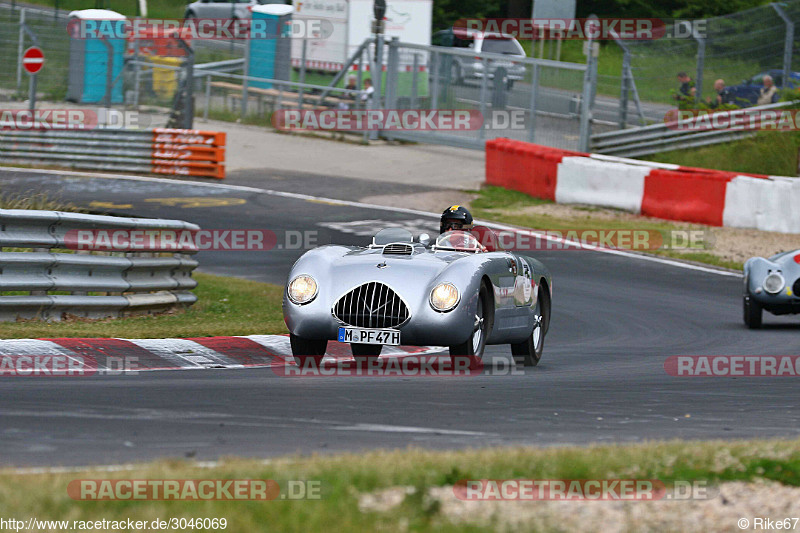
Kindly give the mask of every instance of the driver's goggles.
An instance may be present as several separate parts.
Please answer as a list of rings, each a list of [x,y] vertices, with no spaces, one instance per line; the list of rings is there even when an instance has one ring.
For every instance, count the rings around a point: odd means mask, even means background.
[[[471,224],[465,224],[458,222],[450,222],[446,224],[446,227],[451,230],[456,230],[469,229],[473,228]]]

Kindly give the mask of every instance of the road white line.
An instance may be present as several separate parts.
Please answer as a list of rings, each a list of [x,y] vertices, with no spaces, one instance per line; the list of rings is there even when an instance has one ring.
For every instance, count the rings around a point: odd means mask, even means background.
[[[315,202],[322,202],[337,205],[347,206],[398,213],[405,213],[436,218],[440,218],[441,214],[407,208],[393,207],[287,192],[245,186],[151,177],[78,172],[72,171],[44,170],[35,170],[13,167],[5,167],[0,170],[19,172],[75,176],[76,177],[164,183],[175,185],[188,185],[269,195]],[[554,242],[579,245],[588,250],[657,263],[678,268],[703,272],[729,277],[741,278],[742,274],[726,270],[702,266],[671,259],[666,259],[655,256],[590,246],[548,235],[542,235],[547,239]],[[501,224],[481,221],[475,221],[492,228],[513,231],[519,231],[524,229]]]
[[[148,463],[138,464],[105,465],[69,467],[39,467],[0,469],[0,474],[25,475],[66,474],[96,471],[97,472],[115,472],[130,471],[146,467]],[[191,462],[189,465],[198,468],[216,468],[223,463],[216,461]],[[262,464],[269,464],[269,460],[263,460]]]
[[[360,431],[375,432],[406,433],[437,434],[446,435],[479,436],[489,435],[487,433],[457,430],[452,430],[433,428],[406,426],[400,426],[376,424],[368,424],[363,423],[349,426],[334,426],[330,428],[331,430],[342,431]]]

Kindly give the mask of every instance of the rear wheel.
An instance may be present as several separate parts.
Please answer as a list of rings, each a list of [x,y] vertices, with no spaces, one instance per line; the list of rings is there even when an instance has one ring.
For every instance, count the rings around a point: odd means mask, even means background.
[[[299,366],[304,367],[312,363],[317,367],[321,364],[322,360],[327,348],[328,340],[317,340],[305,339],[290,333],[290,341],[292,352],[296,362]]]
[[[762,319],[763,309],[761,305],[750,297],[750,295],[745,295],[743,299],[744,323],[751,329],[760,329],[762,324]]]
[[[484,283],[482,285],[478,295],[477,306],[473,326],[473,331],[470,337],[462,344],[451,346],[449,348],[451,359],[468,358],[471,365],[482,358],[490,328],[489,317],[489,311],[491,303],[489,292]]]
[[[540,288],[534,313],[534,326],[530,335],[524,342],[511,345],[512,353],[516,362],[522,362],[523,366],[530,367],[538,365],[543,353],[544,340],[549,322],[550,305],[545,292]]]
[[[352,343],[351,348],[354,358],[358,361],[367,361],[377,359],[382,351],[382,345],[364,344]]]

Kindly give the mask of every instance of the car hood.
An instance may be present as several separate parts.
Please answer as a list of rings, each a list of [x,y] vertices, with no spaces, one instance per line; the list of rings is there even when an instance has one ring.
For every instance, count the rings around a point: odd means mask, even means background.
[[[461,290],[466,288],[479,269],[479,264],[488,259],[488,254],[475,254],[440,251],[435,253],[419,247],[420,251],[410,255],[397,255],[383,254],[381,249],[369,249],[339,246],[326,246],[307,252],[294,265],[290,278],[303,274],[311,275],[318,281],[319,297],[331,303],[354,288],[364,283],[376,281],[389,285],[410,304],[426,301],[432,288],[437,284],[444,281],[452,282]]]

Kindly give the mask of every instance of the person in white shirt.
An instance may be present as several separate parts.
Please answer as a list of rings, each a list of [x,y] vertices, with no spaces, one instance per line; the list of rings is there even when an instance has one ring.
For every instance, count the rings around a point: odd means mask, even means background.
[[[760,94],[757,101],[757,105],[768,105],[777,101],[777,88],[774,86],[772,77],[769,74],[763,77],[763,86],[760,90]]]
[[[366,107],[371,100],[374,93],[374,89],[371,78],[367,78],[362,82],[364,87],[361,93],[360,100],[362,104]]]

